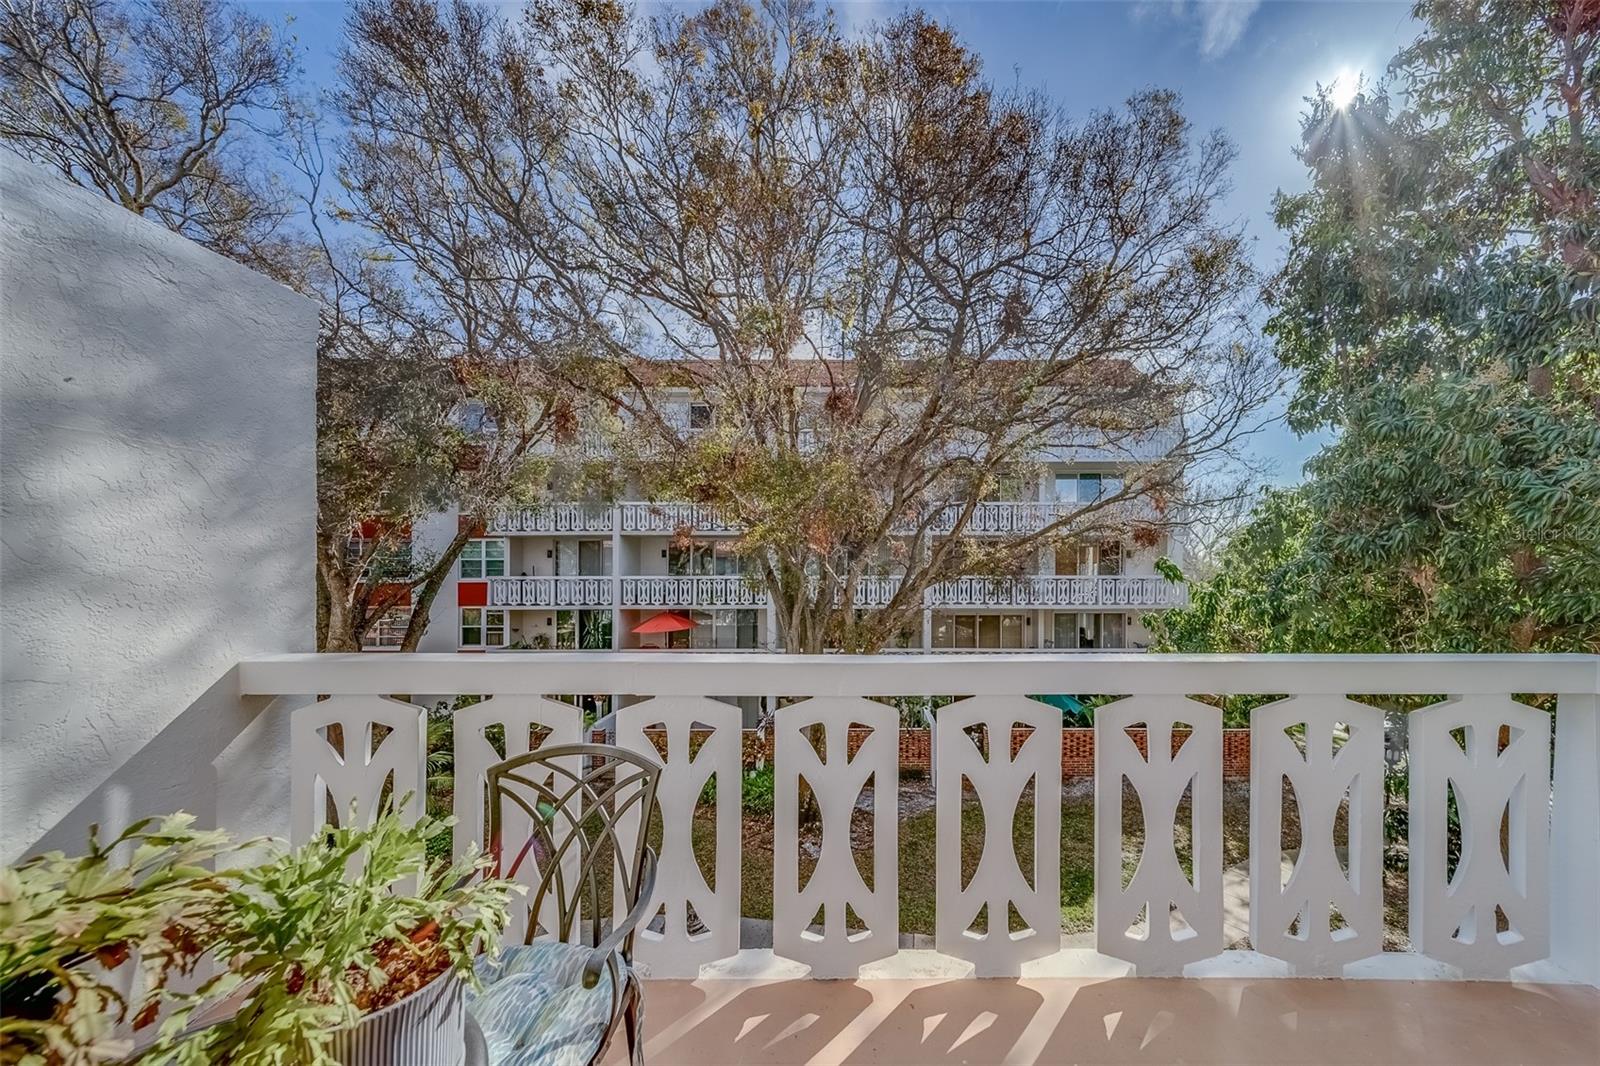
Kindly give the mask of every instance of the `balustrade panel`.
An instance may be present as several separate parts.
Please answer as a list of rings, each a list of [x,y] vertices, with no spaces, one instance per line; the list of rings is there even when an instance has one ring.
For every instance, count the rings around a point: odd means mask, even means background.
[[[1256,708],[1251,717],[1250,937],[1253,949],[1289,962],[1298,973],[1316,976],[1339,976],[1346,964],[1381,952],[1383,941],[1382,823],[1384,764],[1384,719],[1376,708],[1333,696],[1298,696]],[[1299,839],[1294,855],[1284,855],[1283,820],[1286,799],[1294,805]],[[1337,829],[1342,809],[1344,816],[1343,858]]]
[[[972,697],[938,709],[936,721],[936,949],[974,963],[977,976],[1019,976],[1022,963],[1052,954],[1060,949],[1061,715],[1056,708],[1022,697]],[[963,884],[962,844],[967,782],[981,808],[985,839],[977,868]],[[1032,830],[1021,844],[1027,856],[1026,870],[1018,860],[1015,815],[1027,804]],[[1027,734],[1017,747],[1017,732]]]
[[[707,577],[703,576],[647,576],[643,577],[624,577],[621,582],[622,606],[654,608],[753,608],[766,606],[767,595],[742,576]]]
[[[1133,963],[1139,976],[1181,975],[1184,965],[1214,956],[1223,950],[1221,799],[1222,737],[1219,712],[1215,708],[1180,697],[1145,696],[1128,698],[1095,708],[1095,920],[1098,951]],[[1124,782],[1136,796],[1142,814],[1143,832],[1136,866],[1130,878],[1124,875]],[[1178,859],[1178,810],[1187,793],[1190,804],[1189,843],[1192,873],[1186,873]],[[1145,728],[1146,750],[1142,753],[1128,729]],[[1174,732],[1182,746],[1173,754]]]
[[[329,821],[370,820],[383,796],[424,795],[424,710],[379,692],[501,692],[456,714],[456,849],[482,839],[485,768],[528,747],[580,738],[578,708],[521,692],[636,692],[648,700],[619,714],[618,740],[641,751],[664,731],[662,875],[651,927],[638,941],[641,961],[652,974],[693,976],[704,964],[737,954],[740,811],[723,781],[740,782],[738,710],[698,693],[793,694],[776,721],[775,954],[810,965],[815,976],[849,976],[898,950],[897,710],[866,695],[976,693],[941,710],[932,741],[936,775],[932,929],[939,949],[988,973],[1012,974],[1052,948],[1060,889],[1049,795],[1060,771],[1053,710],[1026,702],[1024,692],[1135,692],[1096,711],[1095,907],[1098,948],[1148,974],[1235,972],[1411,976],[1455,970],[1471,978],[1592,981],[1600,971],[1593,891],[1600,850],[1594,833],[1600,698],[1593,694],[1595,659],[1578,656],[1150,656],[1124,662],[1102,655],[858,657],[718,656],[587,653],[531,659],[429,655],[262,657],[239,665],[243,695],[334,694],[290,711],[292,838],[304,842]],[[1251,733],[1250,952],[1197,964],[1222,952],[1221,733],[1218,711],[1175,693],[1289,693],[1255,712]],[[1344,695],[1349,692],[1464,692],[1409,716],[1410,956],[1381,952],[1383,714]],[[962,883],[959,844],[964,781],[967,817],[982,809],[985,849]],[[1557,751],[1549,713],[1514,701],[1503,690],[1562,692]],[[701,810],[700,860],[694,859],[695,803],[714,772],[722,804]],[[1002,741],[1026,710],[1040,716],[1013,754]],[[815,794],[820,826],[800,826],[801,793]],[[849,740],[852,721],[870,728],[864,744]],[[1030,815],[1036,829],[1008,848]],[[1299,823],[1299,841],[1283,841],[1288,823]],[[713,727],[702,748],[695,722]],[[557,812],[568,826],[583,812]],[[508,822],[505,839],[526,832]],[[1050,967],[1075,965],[1071,952]]]
[[[1450,699],[1410,715],[1409,859],[1410,927],[1413,942],[1422,953],[1459,968],[1464,976],[1505,978],[1512,967],[1545,958],[1549,953],[1549,829],[1550,715],[1505,696],[1480,695]],[[1458,817],[1458,833],[1450,825],[1452,804]]]
[[[813,978],[853,978],[864,964],[893,955],[898,950],[898,712],[891,706],[859,698],[817,697],[779,710],[775,725],[775,812],[773,941],[775,954],[810,965]],[[799,851],[802,779],[822,821],[820,848],[808,876],[802,881]],[[870,885],[857,864],[859,846],[852,836],[852,817],[862,792],[872,786]],[[870,731],[857,750],[850,752],[852,724]],[[809,734],[814,729],[820,734],[820,755]]]
[[[697,979],[701,965],[739,952],[741,879],[742,712],[738,706],[701,697],[657,697],[624,709],[617,717],[616,744],[660,761],[663,767],[657,794],[662,825],[657,879],[645,924],[640,927],[635,943],[636,956],[653,977]],[[713,777],[715,781],[715,831],[713,883],[709,881],[693,846],[694,822],[698,802]],[[637,832],[639,812],[630,810],[621,821],[621,839],[628,840]],[[664,752],[651,734],[663,734]],[[620,900],[617,913],[626,911]]]
[[[417,820],[424,797],[425,710],[417,705],[378,695],[343,695],[302,706],[291,712],[291,843],[300,844],[312,839],[329,822],[348,826],[353,816],[360,825],[371,825],[384,805],[393,803],[408,822]]]
[[[528,815],[512,802],[502,806],[501,842],[487,841],[487,771],[495,764],[549,746],[572,744],[581,740],[581,712],[577,706],[539,696],[501,695],[453,711],[455,787],[453,793],[455,850],[458,855],[474,844],[493,850],[497,844],[504,859],[503,873],[534,891],[542,871],[539,855],[531,848],[518,864],[517,860],[533,831]],[[513,899],[512,918],[504,936],[507,943],[522,943],[528,926],[530,898]],[[574,884],[578,873],[578,855],[571,849],[562,859],[566,883]],[[547,929],[555,927],[555,900],[548,899],[539,922]],[[552,814],[568,829],[582,812],[565,811]],[[562,825],[553,834],[560,837]]]

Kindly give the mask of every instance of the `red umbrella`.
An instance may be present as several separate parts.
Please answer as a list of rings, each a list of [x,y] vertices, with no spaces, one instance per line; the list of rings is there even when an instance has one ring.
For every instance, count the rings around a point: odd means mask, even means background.
[[[682,614],[668,611],[657,614],[639,624],[631,630],[635,634],[649,634],[678,632],[695,628],[696,624],[693,619]]]

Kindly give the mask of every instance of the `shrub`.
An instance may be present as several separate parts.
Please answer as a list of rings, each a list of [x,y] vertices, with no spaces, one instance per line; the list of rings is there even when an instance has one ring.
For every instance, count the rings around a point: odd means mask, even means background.
[[[769,816],[773,813],[775,801],[775,778],[773,768],[769,765],[762,768],[744,771],[742,785],[742,809],[745,814],[755,814]],[[712,777],[703,789],[699,802],[703,804],[715,803],[717,779]]]

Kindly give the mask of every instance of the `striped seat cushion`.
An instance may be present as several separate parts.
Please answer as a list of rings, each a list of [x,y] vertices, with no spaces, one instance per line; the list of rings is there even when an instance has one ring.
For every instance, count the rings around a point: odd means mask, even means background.
[[[480,960],[477,970],[484,990],[467,992],[467,1008],[481,1027],[493,1066],[585,1066],[597,1050],[612,1019],[613,995],[610,968],[602,970],[599,982],[591,989],[582,988],[582,971],[591,950],[584,946],[544,940],[533,944],[508,948],[495,960]]]

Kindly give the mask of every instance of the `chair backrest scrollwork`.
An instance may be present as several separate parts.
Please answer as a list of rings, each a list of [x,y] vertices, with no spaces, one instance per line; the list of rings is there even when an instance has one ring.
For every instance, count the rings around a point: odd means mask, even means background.
[[[560,940],[598,947],[605,935],[605,916],[611,916],[614,901],[631,908],[637,903],[641,891],[650,814],[654,806],[661,767],[641,756],[605,744],[550,745],[490,767],[487,773],[490,808],[490,849],[495,858],[495,875],[531,883],[525,941],[531,943],[541,931]],[[526,840],[504,841],[501,836],[513,810],[519,815],[513,821],[532,827]],[[537,877],[519,877],[530,862]],[[631,934],[623,947],[624,955],[631,955]],[[635,810],[641,817],[624,817]],[[583,918],[591,919],[585,932]]]

